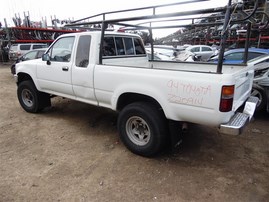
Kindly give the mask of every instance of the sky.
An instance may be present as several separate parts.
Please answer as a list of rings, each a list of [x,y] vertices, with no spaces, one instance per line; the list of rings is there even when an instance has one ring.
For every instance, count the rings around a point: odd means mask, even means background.
[[[91,16],[97,14],[105,12],[136,8],[155,5],[160,5],[164,4],[180,2],[185,1],[192,1],[190,0],[132,0],[127,1],[98,0],[94,1],[86,0],[77,0],[73,1],[63,0],[20,0],[1,0],[0,7],[0,21],[4,27],[4,18],[7,20],[8,26],[14,26],[12,19],[15,15],[19,16],[23,18],[25,13],[29,12],[31,21],[40,21],[46,18],[49,25],[51,20],[51,16],[63,20],[68,19],[75,20]],[[168,12],[177,11],[182,11],[202,9],[212,8],[217,7],[221,7],[227,5],[228,0],[208,0],[210,1],[188,4],[179,6],[167,7],[166,10],[156,10],[156,13]]]

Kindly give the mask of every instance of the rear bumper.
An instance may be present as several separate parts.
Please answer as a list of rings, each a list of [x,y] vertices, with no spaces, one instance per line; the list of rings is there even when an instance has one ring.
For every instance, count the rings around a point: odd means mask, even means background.
[[[241,134],[245,126],[248,124],[252,117],[255,111],[257,103],[258,103],[259,99],[256,97],[251,97],[246,101],[245,106],[243,112],[236,112],[233,117],[232,117],[228,123],[222,124],[220,126],[220,132],[224,134],[234,135],[238,135]]]

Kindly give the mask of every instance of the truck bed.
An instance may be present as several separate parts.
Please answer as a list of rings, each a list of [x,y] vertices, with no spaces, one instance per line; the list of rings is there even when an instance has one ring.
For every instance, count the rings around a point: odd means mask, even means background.
[[[185,62],[157,61],[150,61],[140,58],[132,59],[133,63],[128,62],[128,67],[124,64],[128,58],[126,60],[118,59],[109,59],[103,60],[105,65],[97,65],[95,79],[96,92],[97,98],[101,98],[99,103],[104,106],[116,109],[113,103],[102,103],[102,100],[107,100],[107,96],[109,97],[119,89],[134,89],[134,92],[151,96],[160,102],[166,113],[166,117],[173,120],[179,120],[208,125],[216,126],[222,123],[228,122],[230,118],[239,107],[245,102],[249,95],[251,90],[251,83],[253,75],[252,67],[240,65],[224,65],[222,74],[216,74],[216,64],[203,63]],[[221,97],[222,85],[235,85],[235,91],[232,111],[228,112],[219,112],[219,105]],[[105,80],[110,81],[110,86],[108,86],[100,80]],[[102,89],[106,89],[106,92],[102,92]],[[135,83],[129,82],[134,80]],[[123,92],[116,92],[119,94]]]

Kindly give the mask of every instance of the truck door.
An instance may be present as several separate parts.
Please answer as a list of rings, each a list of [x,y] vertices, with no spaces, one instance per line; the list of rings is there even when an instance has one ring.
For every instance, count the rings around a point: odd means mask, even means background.
[[[75,42],[75,36],[68,36],[58,39],[50,48],[48,52],[49,56],[49,61],[42,61],[37,64],[37,78],[41,89],[42,89],[48,92],[54,92],[67,95],[73,95],[73,92],[71,80],[72,59],[74,40]]]
[[[76,55],[74,63],[72,70],[72,79],[73,89],[74,93],[77,98],[78,99],[88,103],[97,105],[97,102],[95,98],[94,91],[93,81],[94,77],[94,69],[95,63],[92,58],[93,58],[93,55],[99,50],[91,50],[91,35],[81,35],[78,40],[76,52]]]

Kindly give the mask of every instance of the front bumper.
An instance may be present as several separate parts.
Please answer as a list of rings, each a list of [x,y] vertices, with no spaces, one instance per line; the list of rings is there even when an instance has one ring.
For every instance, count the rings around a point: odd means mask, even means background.
[[[18,83],[18,77],[15,73],[13,76],[13,77],[16,83]]]
[[[258,103],[259,99],[256,97],[250,96],[252,97],[249,97],[245,104],[245,106],[243,112],[236,112],[233,117],[232,117],[228,123],[222,124],[220,126],[220,132],[224,134],[234,135],[238,135],[241,134],[246,125],[249,123],[255,111],[257,103]]]

